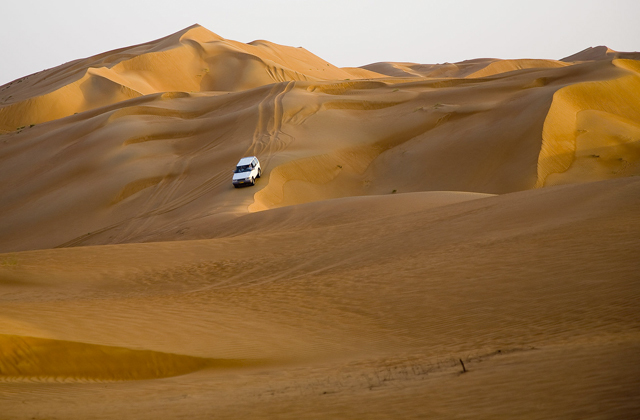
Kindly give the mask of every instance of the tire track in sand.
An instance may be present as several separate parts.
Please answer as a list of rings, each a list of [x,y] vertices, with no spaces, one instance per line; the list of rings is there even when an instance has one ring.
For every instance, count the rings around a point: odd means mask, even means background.
[[[126,241],[140,234],[151,224],[151,218],[165,214],[193,201],[208,193],[227,180],[226,173],[219,173],[185,194],[175,197],[176,192],[185,180],[184,171],[179,171],[178,176],[171,179],[165,179],[157,185],[141,213],[84,235],[72,239],[56,246],[58,248],[77,246],[82,244],[91,238],[117,228],[122,228],[126,233],[116,234],[117,242]],[[283,97],[295,87],[295,81],[275,83],[267,95],[258,105],[258,119],[251,144],[245,152],[244,156],[261,155],[261,165],[263,170],[268,167],[272,157],[278,152],[283,150],[292,143],[294,137],[282,131],[284,112]],[[183,156],[189,162],[197,153],[212,147],[208,144]],[[125,227],[141,220],[142,224],[131,230]],[[180,166],[185,167],[184,161]]]
[[[282,131],[284,111],[283,100],[284,96],[293,89],[295,85],[294,81],[275,84],[267,96],[258,106],[258,119],[251,144],[244,156],[256,155],[257,156],[262,155],[262,167],[266,168],[274,154],[285,149],[295,138]]]
[[[212,141],[182,156],[180,160],[174,164],[175,170],[169,172],[175,175],[166,177],[153,187],[151,195],[142,205],[139,213],[86,234],[78,236],[56,246],[54,248],[63,248],[81,245],[93,237],[104,234],[109,231],[121,230],[110,239],[117,243],[127,242],[143,233],[147,227],[152,224],[152,219],[170,212],[190,203],[207,194],[228,180],[227,174],[223,172],[218,173],[209,178],[182,194],[178,194],[187,179],[186,169],[193,158],[198,154],[216,147],[220,136]]]

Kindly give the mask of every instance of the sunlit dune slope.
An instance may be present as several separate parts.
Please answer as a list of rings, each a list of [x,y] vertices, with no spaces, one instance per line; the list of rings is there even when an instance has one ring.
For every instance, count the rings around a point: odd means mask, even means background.
[[[544,125],[542,135],[543,141],[538,164],[538,186],[590,181],[640,174],[640,67],[638,61],[617,59],[613,61],[614,65],[625,70],[618,78],[595,82],[576,83],[559,90],[554,94],[554,98]]]
[[[485,67],[466,76],[471,78],[478,77],[484,77],[512,71],[527,69],[556,68],[571,65],[560,61],[548,60],[522,59],[517,60],[501,60],[492,62]]]
[[[215,406],[220,417],[231,418],[259,404],[252,417],[282,416],[293,419],[311,411],[317,418],[332,417],[331,403],[341,406],[339,418],[379,415],[386,418],[414,413],[442,418],[453,415],[526,413],[526,417],[547,418],[559,413],[597,419],[596,412],[637,414],[637,398],[624,393],[638,386],[638,369],[626,362],[638,344],[637,287],[640,179],[628,178],[478,198],[436,207],[418,194],[352,198],[256,213],[243,217],[259,219],[257,230],[242,231],[241,225],[211,240],[67,248],[0,255],[1,302],[0,325],[4,334],[32,338],[9,338],[42,345],[42,358],[52,356],[57,345],[116,363],[105,346],[207,359],[243,359],[246,363],[227,374],[213,368],[161,382],[146,381],[97,389],[82,386],[67,394],[35,384],[11,388],[0,382],[0,398],[25,403],[8,405],[7,417],[42,410],[63,410],[68,418],[98,418],[133,408],[140,411],[139,418],[186,413],[201,417]],[[169,370],[176,359],[156,356],[161,369]],[[39,393],[49,391],[58,398],[38,399]],[[43,362],[29,374],[42,377]],[[397,206],[395,200],[414,202],[413,206]],[[460,376],[462,358],[469,372]],[[84,404],[69,404],[77,395]],[[134,354],[125,353],[125,367]],[[188,395],[186,402],[175,396]]]
[[[180,375],[210,367],[229,367],[242,365],[238,360],[215,360],[155,352],[56,340],[8,335],[0,335],[0,345],[2,352],[0,359],[0,379],[38,378],[42,380],[54,379],[59,380],[136,380],[158,378]]]
[[[405,63],[391,62],[383,62],[366,65],[361,68],[389,76],[402,78],[411,77],[446,78],[483,77],[512,71],[525,69],[548,68],[562,67],[570,64],[559,61],[551,60],[529,59],[502,60],[489,58],[481,59],[466,60],[458,63],[428,64]]]
[[[380,75],[360,69],[352,71],[339,69],[302,48],[287,47],[266,41],[255,41],[248,44],[226,40],[197,24],[173,35],[148,43],[109,52],[69,63],[22,78],[0,87],[0,130],[12,131],[18,128],[41,123],[139,96],[162,92],[238,91],[273,83],[291,80],[319,80],[370,77]]]
[[[560,60],[538,59],[510,59],[482,58],[467,60],[455,63],[425,64],[398,62],[380,62],[362,66],[362,69],[369,70],[387,76],[399,78],[419,78],[423,77],[432,78],[446,78],[485,77],[507,72],[528,69],[537,69],[561,67],[581,62],[589,62],[601,60],[627,59],[632,60],[640,60],[640,53],[634,52],[621,52],[615,51],[605,46],[591,47]]]
[[[422,77],[441,78],[459,78],[464,77],[486,66],[496,60],[487,58],[483,59],[468,60],[460,63],[424,64],[396,62],[380,62],[362,66],[362,68],[368,70],[391,77],[402,78],[418,78]]]

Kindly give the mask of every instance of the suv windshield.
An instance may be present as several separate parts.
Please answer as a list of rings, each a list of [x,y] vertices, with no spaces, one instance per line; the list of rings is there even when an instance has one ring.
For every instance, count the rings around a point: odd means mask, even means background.
[[[237,166],[234,172],[235,173],[250,172],[251,170],[251,166],[249,165],[245,165],[241,166]]]

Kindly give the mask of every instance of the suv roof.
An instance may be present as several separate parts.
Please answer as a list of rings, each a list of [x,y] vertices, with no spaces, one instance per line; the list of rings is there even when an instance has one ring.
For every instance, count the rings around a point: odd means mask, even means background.
[[[249,165],[256,157],[254,156],[250,156],[252,157],[245,157],[241,159],[240,160],[237,165],[238,166],[245,165]]]

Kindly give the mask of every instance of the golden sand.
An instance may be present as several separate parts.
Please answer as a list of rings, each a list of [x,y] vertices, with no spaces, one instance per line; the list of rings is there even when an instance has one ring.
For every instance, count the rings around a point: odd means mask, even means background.
[[[0,335],[0,419],[223,418],[532,418],[635,418],[640,416],[640,371],[634,362],[640,350],[640,215],[640,65],[635,55],[597,46],[559,61],[478,59],[445,64],[377,63],[359,68],[338,68],[307,51],[260,40],[245,44],[225,39],[197,25],[162,39],[68,63],[0,87]],[[230,173],[240,157],[258,155],[264,172],[254,188],[234,189]]]

